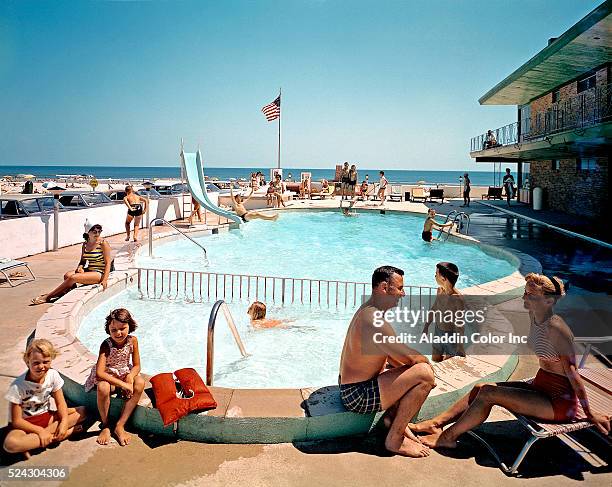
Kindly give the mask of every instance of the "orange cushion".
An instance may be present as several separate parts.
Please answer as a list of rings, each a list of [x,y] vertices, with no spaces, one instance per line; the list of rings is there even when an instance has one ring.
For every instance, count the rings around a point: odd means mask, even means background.
[[[169,373],[161,373],[156,375],[150,379],[155,397],[157,409],[160,411],[164,426],[171,424],[191,412],[200,410],[213,409],[217,407],[217,404],[213,397],[201,378],[193,368],[185,368],[174,372],[179,382],[183,397],[178,397],[176,383],[173,374]]]

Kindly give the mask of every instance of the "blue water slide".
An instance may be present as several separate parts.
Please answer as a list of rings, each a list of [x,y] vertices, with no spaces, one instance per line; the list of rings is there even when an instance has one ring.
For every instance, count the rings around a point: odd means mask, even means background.
[[[197,153],[189,153],[181,152],[181,160],[186,176],[189,189],[194,199],[205,209],[213,213],[231,220],[239,224],[243,223],[241,219],[234,213],[222,209],[218,206],[212,203],[208,197],[203,172],[201,152],[198,149]]]

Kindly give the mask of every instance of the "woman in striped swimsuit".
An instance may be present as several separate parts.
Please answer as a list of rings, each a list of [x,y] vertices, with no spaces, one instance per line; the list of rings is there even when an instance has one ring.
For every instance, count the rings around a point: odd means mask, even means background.
[[[529,312],[531,323],[528,344],[539,360],[539,369],[534,379],[526,382],[505,382],[489,384],[477,384],[472,391],[444,412],[430,420],[409,426],[413,432],[430,433],[421,439],[424,444],[431,447],[456,448],[458,436],[485,422],[493,406],[498,405],[516,413],[547,421],[567,422],[575,419],[579,403],[586,417],[605,435],[610,431],[610,416],[591,411],[582,379],[577,371],[572,332],[561,317],[554,314],[553,307],[557,300],[565,294],[564,284],[559,278],[530,273],[525,278],[524,306]],[[455,422],[443,432],[443,426]]]
[[[87,233],[83,235],[86,240],[83,244],[80,262],[75,271],[70,271],[65,274],[63,283],[48,294],[42,294],[37,297],[32,299],[31,303],[35,305],[48,302],[65,294],[77,284],[101,284],[104,290],[107,286],[107,280],[110,272],[111,262],[111,249],[109,244],[101,238],[102,226],[97,224],[91,227]]]

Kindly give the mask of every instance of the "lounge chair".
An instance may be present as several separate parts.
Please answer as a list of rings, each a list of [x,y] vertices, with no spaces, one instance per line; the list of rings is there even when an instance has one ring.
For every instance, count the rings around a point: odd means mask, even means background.
[[[502,192],[503,188],[501,187],[493,187],[489,186],[488,191],[486,195],[482,195],[482,199],[488,199],[486,200],[495,199],[503,199],[502,196]]]
[[[28,263],[20,261],[4,258],[5,259],[0,258],[0,272],[4,277],[5,280],[9,283],[11,287],[15,287],[22,284],[36,280],[36,278],[32,271],[29,267]],[[18,273],[7,273],[9,270],[18,268],[19,267],[25,267],[28,271],[32,277],[26,277],[23,273],[19,272],[20,276],[14,275]],[[11,278],[11,274],[13,274],[13,279],[19,276],[20,280],[17,284],[14,284]]]
[[[444,203],[444,189],[432,188],[430,191],[429,196],[429,200],[431,201],[435,199],[437,199],[441,200],[441,203]]]
[[[403,198],[403,196],[401,192],[401,186],[399,185],[392,185],[391,188],[391,192],[388,196],[389,201],[393,201],[396,199],[401,202]]]
[[[416,200],[421,200],[425,202],[426,202],[429,197],[429,193],[425,191],[425,189],[421,187],[416,187],[412,189],[411,200],[413,202]]]
[[[565,423],[549,422],[539,420],[510,412],[528,430],[531,435],[511,466],[507,466],[499,457],[492,446],[474,431],[467,432],[483,444],[499,464],[504,473],[511,475],[516,474],[520,465],[533,444],[540,439],[566,435],[572,432],[592,427],[592,423],[588,420],[579,404],[575,421]],[[589,369],[581,367],[578,371],[584,382],[590,407],[600,413],[609,414],[612,410],[612,369],[606,368]],[[581,361],[582,366],[585,362],[590,349],[589,345]],[[576,338],[576,342],[581,341],[585,343],[587,339]],[[601,336],[596,341],[601,342]],[[603,339],[609,340],[610,336]]]
[[[321,190],[323,189],[315,190],[311,185],[310,199],[312,199],[316,197],[320,199],[324,199],[327,197],[333,197],[334,190],[334,186],[330,184],[326,190]]]

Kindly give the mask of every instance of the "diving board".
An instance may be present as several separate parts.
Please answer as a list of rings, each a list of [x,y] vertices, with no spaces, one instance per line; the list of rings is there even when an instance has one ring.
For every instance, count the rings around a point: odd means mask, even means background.
[[[206,210],[240,224],[243,222],[235,213],[224,210],[212,203],[208,197],[203,172],[202,159],[200,149],[195,153],[186,153],[181,150],[181,161],[186,177],[189,189],[194,199]]]

